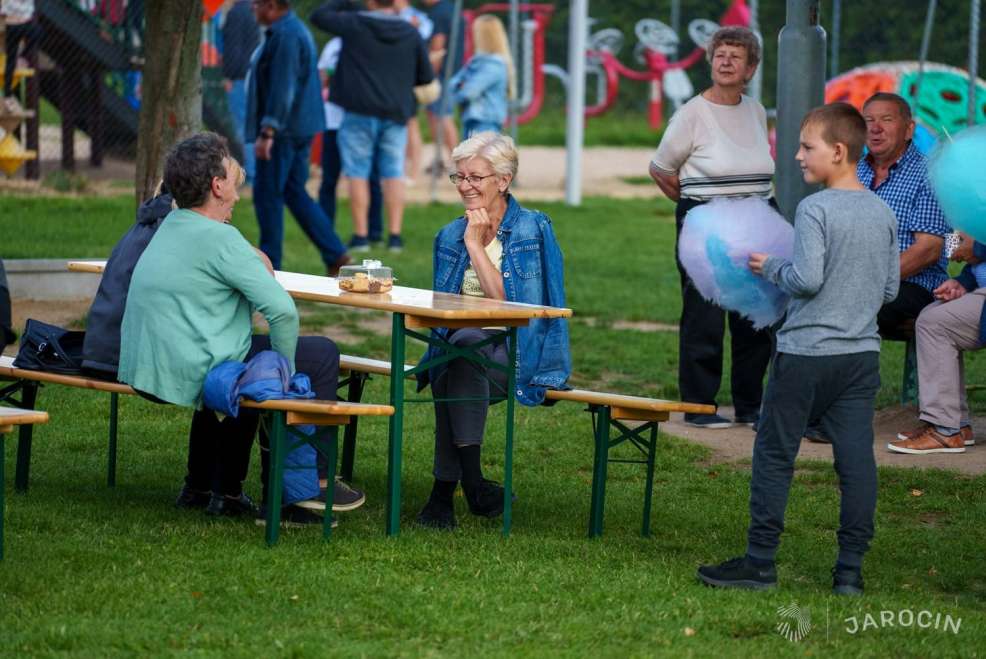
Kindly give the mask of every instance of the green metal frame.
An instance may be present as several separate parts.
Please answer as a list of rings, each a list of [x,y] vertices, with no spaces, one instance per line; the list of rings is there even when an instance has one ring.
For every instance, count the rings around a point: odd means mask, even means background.
[[[4,528],[5,506],[5,435],[0,432],[0,560],[4,559]]]
[[[338,445],[338,434],[332,431],[324,442],[313,436],[307,436],[287,424],[285,411],[271,411],[264,414],[264,422],[269,424],[270,458],[265,516],[265,539],[268,546],[272,546],[278,542],[280,532],[281,510],[286,454],[304,444],[309,444],[324,455],[328,464],[327,480],[329,487],[326,499],[326,508],[323,518],[323,538],[329,541],[332,531],[332,516],[331,487],[335,480]],[[296,469],[314,469],[318,467],[292,467]]]
[[[33,424],[20,425],[18,432],[18,445],[15,470],[15,490],[19,492],[26,492],[29,480],[30,461],[33,438]],[[0,390],[0,401],[5,402],[19,409],[34,410],[40,383],[18,380]],[[20,398],[15,397],[19,391]]]
[[[646,477],[641,535],[647,537],[651,534],[650,525],[653,489],[654,464],[659,423],[655,421],[646,421],[633,429],[618,420],[611,418],[610,406],[591,404],[586,409],[592,415],[593,431],[595,442],[592,488],[588,532],[590,538],[599,537],[602,533],[608,463],[646,464]],[[611,459],[608,451],[625,442],[630,442],[643,456],[642,460],[620,459]],[[611,437],[611,429],[615,429],[619,434],[615,437]]]
[[[389,536],[398,536],[400,528],[401,480],[404,403],[460,402],[471,399],[404,398],[405,378],[456,358],[462,357],[479,366],[501,370],[507,374],[507,383],[503,397],[489,397],[491,401],[506,400],[506,411],[505,434],[503,535],[508,537],[512,526],[512,494],[514,423],[514,415],[516,376],[514,365],[516,361],[516,327],[510,327],[477,344],[463,347],[455,346],[439,338],[407,329],[405,314],[394,312],[392,326],[390,401],[395,411],[390,420],[388,450],[388,489],[386,503],[385,533]],[[424,343],[440,347],[445,354],[423,363],[401,373],[405,359],[407,338],[412,338]],[[489,360],[479,352],[482,347],[507,340],[508,358],[506,365]]]

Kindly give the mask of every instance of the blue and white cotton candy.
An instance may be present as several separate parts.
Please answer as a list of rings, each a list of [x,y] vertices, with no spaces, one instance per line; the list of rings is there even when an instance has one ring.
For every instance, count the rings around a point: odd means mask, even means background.
[[[793,251],[794,233],[791,225],[762,198],[747,197],[738,199],[720,199],[695,207],[687,213],[679,240],[678,253],[686,272],[704,298],[726,309],[737,312],[750,320],[757,329],[772,325],[782,317],[789,298],[777,287],[751,272],[748,266],[749,255],[754,252],[761,252],[791,260]]]
[[[949,223],[957,230],[965,232],[980,242],[986,243],[986,125],[965,129],[950,139],[941,139],[929,159],[929,175],[936,197]]]

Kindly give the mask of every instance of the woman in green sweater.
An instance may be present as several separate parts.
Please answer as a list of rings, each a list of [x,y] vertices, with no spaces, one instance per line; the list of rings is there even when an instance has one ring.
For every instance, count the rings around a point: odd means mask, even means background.
[[[188,474],[176,504],[180,507],[201,508],[214,515],[256,514],[256,506],[242,490],[259,416],[257,410],[241,409],[238,416],[219,420],[214,412],[202,407],[202,389],[207,372],[227,360],[246,361],[260,351],[274,349],[309,377],[319,399],[335,399],[338,374],[338,348],[327,337],[298,337],[299,319],[293,300],[272,275],[270,264],[230,223],[242,172],[229,153],[224,139],[212,133],[200,133],[177,144],[166,158],[164,179],[178,206],[163,222],[133,270],[122,326],[119,378],[152,399],[195,408],[189,440]],[[252,336],[252,310],[260,311],[270,326],[269,336]]]

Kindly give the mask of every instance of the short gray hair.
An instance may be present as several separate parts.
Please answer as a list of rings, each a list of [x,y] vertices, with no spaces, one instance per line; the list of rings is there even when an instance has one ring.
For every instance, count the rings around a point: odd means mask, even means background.
[[[761,48],[760,41],[755,33],[748,28],[740,26],[727,26],[721,28],[714,33],[707,47],[707,59],[711,64],[715,52],[721,45],[729,45],[746,49],[748,67],[758,65],[761,59]]]
[[[484,131],[473,135],[459,144],[452,152],[451,157],[453,164],[474,158],[482,158],[489,163],[495,174],[502,176],[508,175],[515,179],[518,169],[518,153],[514,142],[511,137],[491,131]]]

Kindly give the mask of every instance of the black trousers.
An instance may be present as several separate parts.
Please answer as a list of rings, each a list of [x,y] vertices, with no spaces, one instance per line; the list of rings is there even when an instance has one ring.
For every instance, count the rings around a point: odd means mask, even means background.
[[[880,310],[877,317],[878,329],[881,337],[887,340],[893,340],[904,341],[908,339],[907,333],[900,331],[901,325],[909,320],[914,321],[923,309],[934,300],[933,294],[922,286],[911,282],[901,282],[898,296],[892,301],[884,305]]]
[[[676,251],[676,260],[681,282],[682,298],[682,312],[679,327],[679,390],[682,401],[714,405],[720,387],[723,367],[723,343],[727,319],[730,331],[732,362],[730,377],[733,400],[737,416],[759,412],[763,391],[763,380],[772,353],[772,339],[769,329],[755,330],[750,321],[705,300],[686,273]],[[681,199],[676,206],[676,225],[679,238],[685,216],[690,209],[705,202],[689,199]]]
[[[239,495],[248,473],[250,454],[259,423],[260,410],[241,408],[238,417],[225,417],[221,422],[212,410],[204,409],[194,412],[189,438],[188,470],[185,481],[188,486],[200,491],[212,491],[231,496]],[[330,339],[323,337],[299,337],[295,360],[296,370],[309,376],[315,396],[321,400],[335,400],[339,373],[339,350]],[[268,436],[261,432],[262,461],[261,476],[266,501],[266,486],[269,467]],[[254,335],[246,360],[260,352],[271,348],[270,337]],[[332,432],[332,428],[319,428],[321,434]]]
[[[35,19],[26,23],[17,25],[7,25],[5,38],[6,50],[6,57],[4,75],[3,96],[7,97],[11,96],[13,83],[13,76],[16,66],[18,51],[22,40],[25,44],[25,55],[29,58],[35,49],[41,35],[41,27]]]
[[[874,456],[873,422],[875,398],[880,385],[878,352],[813,357],[778,353],[774,359],[754,448],[747,554],[772,561],[780,541],[795,462],[809,419],[820,419],[822,433],[831,440],[841,495],[840,524],[838,532],[839,553],[838,562],[859,567],[874,533],[874,517],[877,495],[877,474]]]

